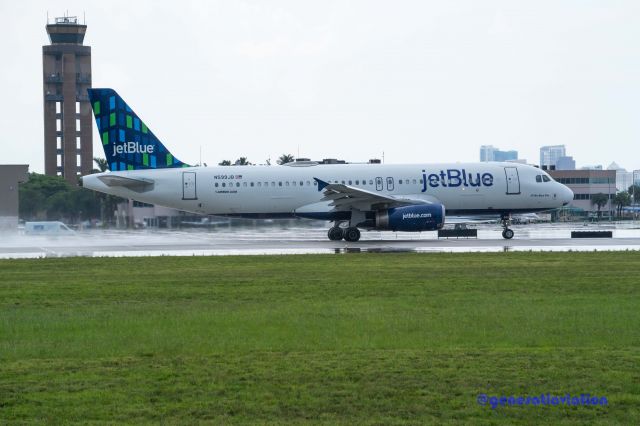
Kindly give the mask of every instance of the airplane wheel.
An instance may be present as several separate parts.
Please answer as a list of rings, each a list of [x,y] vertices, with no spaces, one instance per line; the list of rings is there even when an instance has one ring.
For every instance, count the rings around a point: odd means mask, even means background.
[[[343,239],[344,233],[343,229],[337,226],[334,226],[328,230],[328,236],[329,240],[334,241],[338,241]]]
[[[503,230],[502,234],[503,238],[508,239],[512,239],[514,235],[514,231],[508,228],[504,230]]]
[[[348,227],[344,233],[344,237],[345,241],[352,242],[357,242],[360,238],[361,234],[357,227]]]

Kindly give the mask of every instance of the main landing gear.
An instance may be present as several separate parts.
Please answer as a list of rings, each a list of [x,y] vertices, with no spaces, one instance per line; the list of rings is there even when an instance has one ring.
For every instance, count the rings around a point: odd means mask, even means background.
[[[342,228],[336,223],[333,227],[328,230],[328,236],[329,240],[334,241],[338,241],[342,239],[348,242],[355,242],[359,241],[361,234],[357,227],[352,227]]]
[[[514,231],[508,227],[511,223],[511,218],[509,214],[505,214],[501,216],[502,227],[503,225],[502,237],[505,239],[512,239],[514,235]]]

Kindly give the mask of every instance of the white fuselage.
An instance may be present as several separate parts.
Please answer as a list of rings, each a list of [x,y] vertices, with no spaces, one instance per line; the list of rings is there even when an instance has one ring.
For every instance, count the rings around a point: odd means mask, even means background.
[[[359,164],[282,166],[230,166],[177,168],[123,171],[96,174],[83,177],[83,187],[127,198],[201,214],[228,215],[254,217],[279,217],[290,215],[319,218],[333,210],[328,201],[322,201],[323,194],[314,178],[331,183],[340,183],[375,193],[441,202],[445,207],[447,215],[522,213],[558,208],[570,202],[574,195],[569,188],[549,178],[546,172],[531,166],[512,163],[451,163],[447,164],[421,164],[405,165]],[[99,178],[106,175],[153,181],[143,192],[116,185],[108,186]],[[536,176],[547,176],[544,180]]]

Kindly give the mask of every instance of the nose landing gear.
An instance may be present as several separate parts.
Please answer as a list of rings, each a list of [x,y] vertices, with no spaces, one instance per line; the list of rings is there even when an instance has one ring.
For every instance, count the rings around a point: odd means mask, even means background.
[[[511,223],[511,218],[510,214],[503,214],[501,217],[501,221],[503,229],[502,233],[502,237],[505,239],[512,239],[514,235],[514,231],[508,227]]]

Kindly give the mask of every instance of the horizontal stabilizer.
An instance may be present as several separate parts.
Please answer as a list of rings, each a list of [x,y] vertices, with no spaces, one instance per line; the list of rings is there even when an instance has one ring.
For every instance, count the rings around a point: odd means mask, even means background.
[[[150,179],[130,178],[116,175],[106,174],[97,178],[101,181],[106,185],[110,187],[123,187],[139,193],[146,192],[152,190],[154,186],[154,181]]]

